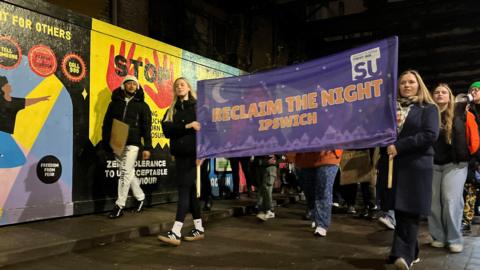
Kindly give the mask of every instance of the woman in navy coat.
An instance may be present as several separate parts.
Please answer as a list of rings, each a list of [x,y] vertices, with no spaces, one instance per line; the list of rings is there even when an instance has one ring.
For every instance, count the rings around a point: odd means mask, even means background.
[[[411,265],[418,257],[418,243],[417,238],[421,216],[428,216],[431,206],[434,144],[437,139],[439,131],[439,114],[438,109],[418,72],[413,70],[407,70],[400,75],[399,82],[397,117],[398,129],[398,137],[395,143],[387,147],[383,153],[382,162],[378,166],[388,166],[388,158],[393,158],[394,162],[393,169],[393,184],[392,189],[387,189],[387,195],[389,199],[385,201],[388,205],[383,207],[395,210],[396,225],[392,247],[389,259],[399,269],[409,269]],[[387,171],[384,167],[379,169],[383,172]]]

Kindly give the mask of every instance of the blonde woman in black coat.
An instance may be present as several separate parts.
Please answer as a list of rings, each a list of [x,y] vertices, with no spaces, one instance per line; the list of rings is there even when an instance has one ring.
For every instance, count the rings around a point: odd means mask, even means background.
[[[400,75],[399,80],[398,100],[400,115],[403,115],[397,120],[399,133],[397,140],[394,144],[388,146],[384,152],[379,166],[387,166],[389,158],[394,160],[393,187],[387,191],[389,199],[386,208],[395,210],[396,226],[389,261],[394,263],[397,269],[408,270],[417,258],[419,249],[417,238],[421,216],[426,216],[430,213],[432,190],[433,158],[434,154],[433,145],[437,139],[439,131],[439,111],[418,72],[413,70],[407,70]],[[380,168],[384,173],[387,168]]]
[[[200,123],[196,121],[196,97],[189,82],[186,78],[181,77],[176,79],[173,86],[174,98],[172,104],[166,113],[162,122],[162,129],[166,138],[170,138],[170,152],[175,159],[176,177],[178,192],[178,198],[176,218],[172,228],[167,234],[158,236],[159,240],[170,245],[177,246],[181,244],[181,231],[186,214],[190,212],[193,218],[194,227],[183,239],[187,241],[194,241],[204,239],[204,229],[202,224],[199,200],[196,195],[196,165],[198,162],[196,158],[196,132],[200,130]]]

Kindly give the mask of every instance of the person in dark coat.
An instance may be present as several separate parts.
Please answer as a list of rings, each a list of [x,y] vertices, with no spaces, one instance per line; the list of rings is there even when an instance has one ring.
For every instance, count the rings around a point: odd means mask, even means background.
[[[162,121],[162,128],[166,138],[170,139],[170,153],[175,159],[176,178],[178,189],[178,197],[176,217],[172,229],[165,235],[158,235],[159,240],[170,245],[177,246],[181,244],[181,231],[185,217],[188,211],[192,214],[194,224],[194,228],[183,239],[187,241],[194,241],[204,239],[204,229],[202,224],[199,200],[196,195],[196,165],[200,163],[196,158],[196,132],[200,130],[200,124],[196,119],[196,98],[191,86],[186,78],[181,77],[176,79],[173,86],[174,98]]]
[[[125,148],[120,156],[115,156],[119,163],[120,175],[118,183],[118,197],[115,203],[115,206],[108,217],[113,219],[122,216],[123,212],[130,188],[131,188],[134,196],[137,200],[136,212],[142,211],[145,195],[140,186],[140,182],[135,173],[135,162],[137,159],[139,151],[142,150],[142,159],[146,159],[150,158],[152,146],[151,131],[152,120],[149,106],[145,103],[143,90],[139,84],[137,78],[131,75],[127,75],[124,79],[121,86],[113,91],[110,103],[103,121],[102,132],[102,139],[104,146],[107,150],[111,150],[109,144],[111,135],[113,119],[121,121],[128,124],[128,135]],[[142,145],[142,137],[143,139],[143,149],[141,149]]]
[[[437,139],[439,132],[439,111],[418,72],[413,70],[408,70],[401,74],[399,81],[398,101],[399,113],[397,113],[398,137],[396,142],[382,150],[379,165],[379,181],[378,185],[383,186],[385,194],[383,194],[382,209],[395,209],[396,224],[393,242],[390,254],[389,261],[394,263],[397,269],[409,269],[412,264],[418,257],[419,248],[417,238],[421,216],[428,216],[430,212],[432,191],[433,157],[434,153],[433,145]],[[393,185],[392,189],[387,189],[388,159],[393,159]]]

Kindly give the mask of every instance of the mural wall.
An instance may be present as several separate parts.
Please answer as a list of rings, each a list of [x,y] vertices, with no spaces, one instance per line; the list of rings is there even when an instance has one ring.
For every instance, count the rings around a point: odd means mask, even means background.
[[[172,161],[168,147],[168,141],[163,135],[160,122],[172,99],[171,87],[175,78],[182,76],[188,78],[194,86],[198,80],[239,75],[240,70],[100,21],[73,14],[68,22],[34,12],[25,7],[21,7],[0,1],[0,182],[0,225],[109,210],[113,205],[116,194],[118,172],[115,160],[100,148],[102,122],[113,90],[118,87],[126,74],[135,74],[146,92],[146,100],[152,111],[153,125],[152,132],[154,151],[150,160],[137,162],[137,174],[140,179],[149,204],[176,200]],[[60,10],[56,7],[51,14]]]

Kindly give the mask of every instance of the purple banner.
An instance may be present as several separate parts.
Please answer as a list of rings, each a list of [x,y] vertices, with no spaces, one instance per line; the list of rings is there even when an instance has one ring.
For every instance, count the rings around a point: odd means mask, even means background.
[[[396,140],[396,118],[395,111],[398,46],[398,37],[393,37],[340,53],[305,63],[255,74],[219,79],[199,81],[197,85],[198,91],[197,118],[202,127],[197,137],[197,154],[198,158],[247,156],[277,153],[314,151],[326,149],[356,149],[387,145]]]

